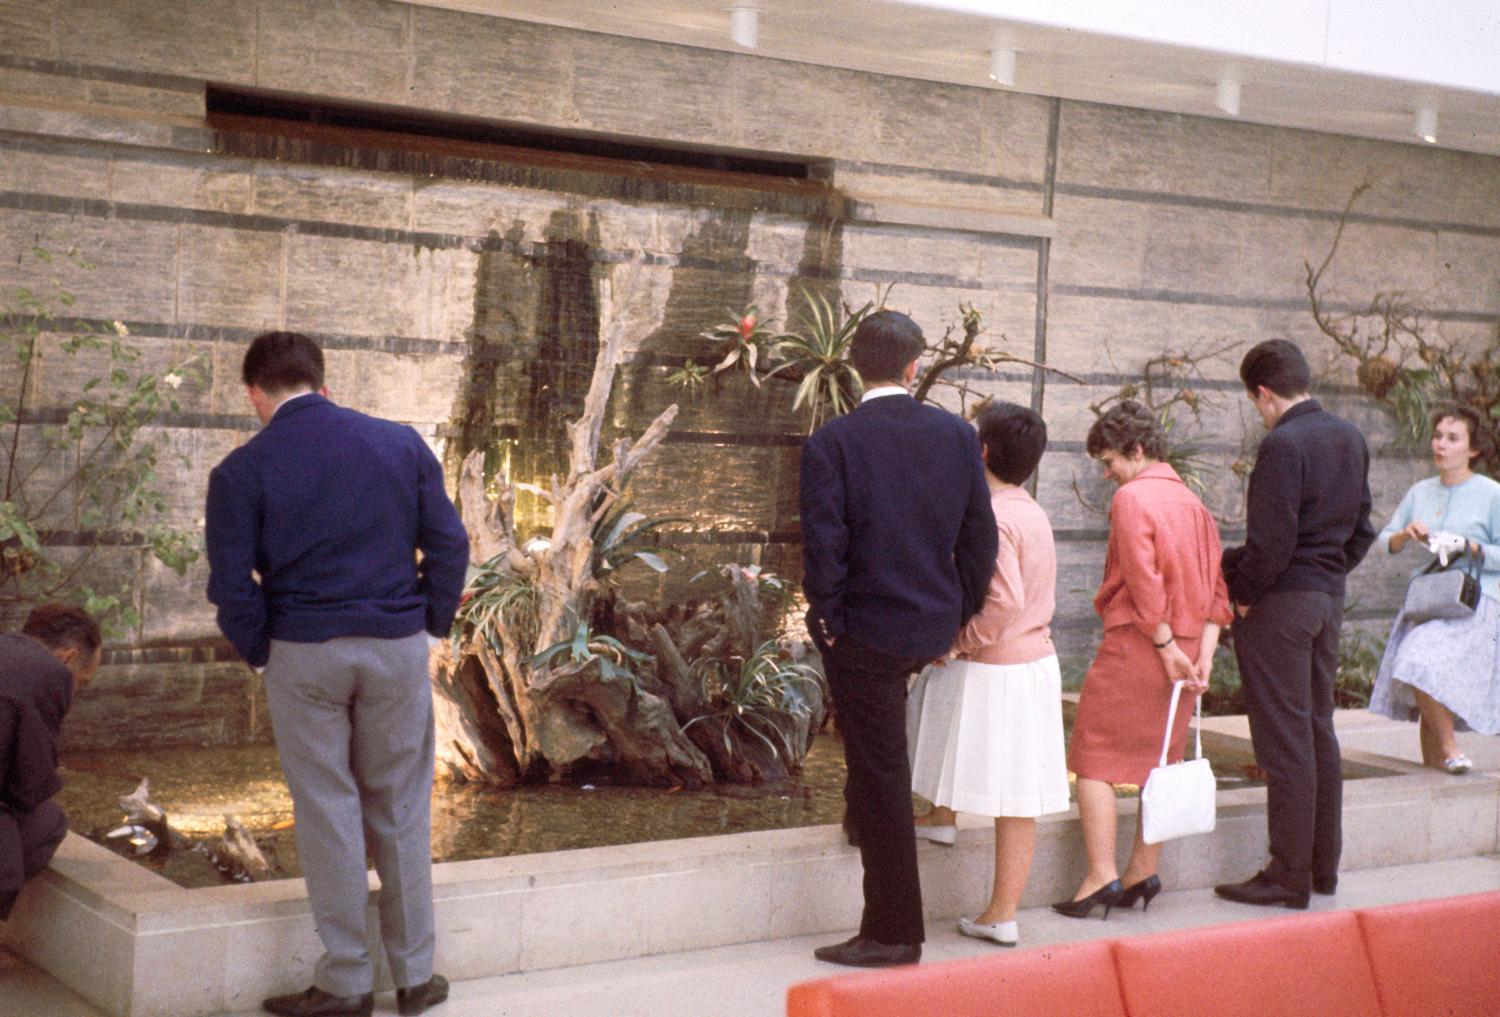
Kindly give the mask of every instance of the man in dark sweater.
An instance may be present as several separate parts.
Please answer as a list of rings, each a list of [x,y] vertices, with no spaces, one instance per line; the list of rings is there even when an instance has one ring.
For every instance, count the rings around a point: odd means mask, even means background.
[[[808,439],[802,451],[800,504],[809,628],[823,655],[845,749],[847,816],[863,857],[865,906],[859,934],[849,941],[814,951],[818,959],[846,965],[881,966],[919,961],[924,934],[912,808],[905,711],[908,675],[948,652],[959,628],[981,605],[995,565],[998,538],[975,430],[959,418],[914,400],[908,393],[924,343],[919,327],[906,315],[882,310],[861,321],[852,340],[851,359],[866,384],[862,404],[846,416],[832,420]]]
[[[245,356],[241,376],[263,429],[211,472],[207,498],[208,597],[218,608],[219,626],[248,664],[262,670],[278,750],[296,810],[298,847],[317,930],[325,948],[308,991],[266,999],[264,1009],[290,1017],[335,1017],[372,1013],[374,970],[366,929],[367,849],[381,878],[380,933],[402,1014],[417,1014],[447,997],[447,981],[432,971],[435,938],[431,891],[430,800],[434,766],[434,721],[428,673],[429,637],[446,637],[457,609],[468,561],[468,537],[446,493],[438,460],[413,428],[337,407],[325,397],[322,352],[309,337],[276,331],[255,338]]]
[[[1334,690],[1346,576],[1362,559],[1376,536],[1369,519],[1368,447],[1356,427],[1326,411],[1309,395],[1310,369],[1300,350],[1288,340],[1270,340],[1253,347],[1242,360],[1239,372],[1250,399],[1270,432],[1262,441],[1249,483],[1246,544],[1224,551],[1223,568],[1236,613],[1233,634],[1257,763],[1267,774],[1267,819],[1271,860],[1264,870],[1245,882],[1217,886],[1218,895],[1241,903],[1307,908],[1310,890],[1328,894],[1335,892],[1341,844],[1341,755],[1333,724]]]
[[[20,635],[0,635],[0,921],[7,919],[25,881],[45,870],[68,828],[62,808],[52,798],[63,785],[57,773],[59,730],[77,689],[89,684],[101,656],[101,631],[93,619],[79,608],[58,604],[43,604],[32,610]]]

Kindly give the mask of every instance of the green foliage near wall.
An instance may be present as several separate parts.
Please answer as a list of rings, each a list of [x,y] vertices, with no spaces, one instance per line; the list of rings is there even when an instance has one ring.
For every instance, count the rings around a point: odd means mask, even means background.
[[[0,362],[8,379],[0,406],[0,602],[9,614],[20,614],[37,602],[60,599],[80,603],[117,635],[140,620],[127,584],[98,579],[97,554],[105,546],[141,546],[181,575],[200,554],[197,533],[167,523],[170,456],[166,439],[154,427],[165,412],[179,412],[179,391],[200,384],[202,372],[195,360],[152,369],[143,349],[120,320],[106,325],[68,316],[76,298],[56,280],[45,293],[19,286],[0,294]],[[18,264],[45,267],[61,263],[76,271],[93,268],[79,250],[65,244],[33,247],[20,253]],[[63,392],[44,389],[43,377],[75,379]]]

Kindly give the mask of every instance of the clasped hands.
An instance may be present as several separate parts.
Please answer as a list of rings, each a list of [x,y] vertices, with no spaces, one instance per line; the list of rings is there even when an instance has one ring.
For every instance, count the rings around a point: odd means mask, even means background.
[[[1183,682],[1187,691],[1202,694],[1208,690],[1212,664],[1212,654],[1202,655],[1196,661],[1188,657],[1173,638],[1165,647],[1156,646],[1156,651],[1161,659],[1170,682]]]

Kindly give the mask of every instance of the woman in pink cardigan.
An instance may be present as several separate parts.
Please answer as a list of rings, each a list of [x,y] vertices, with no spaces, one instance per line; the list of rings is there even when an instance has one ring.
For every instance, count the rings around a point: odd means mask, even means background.
[[[1105,633],[1084,682],[1068,754],[1069,767],[1077,776],[1077,795],[1089,870],[1073,899],[1052,905],[1055,911],[1071,917],[1087,917],[1095,907],[1130,907],[1139,899],[1144,909],[1161,888],[1157,867],[1161,846],[1144,844],[1138,824],[1132,851],[1122,879],[1115,862],[1116,803],[1113,784],[1143,785],[1159,757],[1174,681],[1186,683],[1171,743],[1169,761],[1180,761],[1196,696],[1206,689],[1220,629],[1231,621],[1226,585],[1220,569],[1220,539],[1214,518],[1164,459],[1168,447],[1155,415],[1133,401],[1123,401],[1102,415],[1087,434],[1086,448],[1119,487],[1112,500],[1105,572],[1095,603]]]
[[[950,659],[923,673],[909,703],[913,790],[934,803],[934,809],[916,820],[918,837],[953,844],[957,810],[995,818],[995,868],[991,902],[977,917],[959,919],[959,933],[1013,947],[1018,941],[1016,914],[1032,860],[1037,816],[1069,809],[1061,704],[1061,678],[1049,627],[1055,604],[1056,555],[1048,517],[1020,485],[1034,471],[1046,445],[1046,425],[1033,410],[1001,402],[986,408],[977,421],[1000,540],[996,567],[982,608],[958,635]]]

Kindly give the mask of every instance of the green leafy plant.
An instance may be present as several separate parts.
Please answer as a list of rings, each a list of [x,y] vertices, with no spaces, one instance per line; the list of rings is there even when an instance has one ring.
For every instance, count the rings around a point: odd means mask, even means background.
[[[805,307],[798,317],[800,330],[782,336],[775,350],[779,363],[768,373],[772,376],[785,372],[799,380],[793,401],[793,410],[805,409],[808,414],[810,435],[825,420],[848,413],[857,403],[864,384],[847,357],[854,332],[862,320],[877,307],[873,301],[852,310],[848,305],[836,306],[820,294],[805,287],[798,288]]]
[[[497,658],[504,653],[502,632],[509,634],[519,645],[529,646],[535,641],[539,620],[540,589],[529,578],[511,573],[497,560],[473,568],[461,600],[452,634],[456,655],[467,639],[477,636]]]
[[[664,556],[675,552],[660,543],[662,527],[691,522],[684,517],[649,517],[643,513],[632,511],[629,502],[620,502],[609,512],[599,518],[592,531],[593,560],[591,566],[594,576],[604,584],[610,584],[621,567],[632,561],[638,561],[659,574],[669,571],[669,565]]]
[[[704,700],[711,709],[682,726],[685,731],[699,723],[717,728],[727,752],[731,750],[736,733],[760,742],[775,758],[794,763],[801,760],[806,747],[798,743],[813,715],[815,697],[822,696],[817,674],[813,667],[793,661],[771,639],[759,645],[746,660],[706,658],[693,662],[693,672],[701,684]]]
[[[180,411],[179,391],[199,385],[203,376],[196,357],[158,371],[145,367],[142,350],[119,320],[107,326],[66,316],[76,297],[55,279],[48,293],[17,287],[0,295],[0,360],[14,364],[2,372],[14,381],[4,386],[0,413],[0,598],[18,602],[63,599],[81,602],[116,633],[139,622],[126,589],[97,590],[86,580],[97,573],[96,552],[106,545],[142,546],[180,575],[200,555],[197,533],[168,522],[167,480],[158,473],[169,446],[155,427],[164,413]],[[21,256],[35,265],[87,270],[93,267],[74,249],[36,246]],[[67,392],[67,405],[57,405],[60,395],[39,390],[43,364],[51,366],[48,375],[80,376],[85,380]],[[65,545],[76,553],[59,553]]]
[[[679,368],[669,372],[666,379],[669,384],[682,389],[692,398],[696,398],[703,392],[707,380],[712,370],[690,358]]]
[[[650,655],[635,650],[613,637],[592,632],[587,624],[580,624],[571,638],[554,644],[526,659],[528,666],[536,670],[555,666],[559,659],[577,665],[597,664],[602,679],[618,679],[635,680],[635,669],[649,666],[652,662]]]

